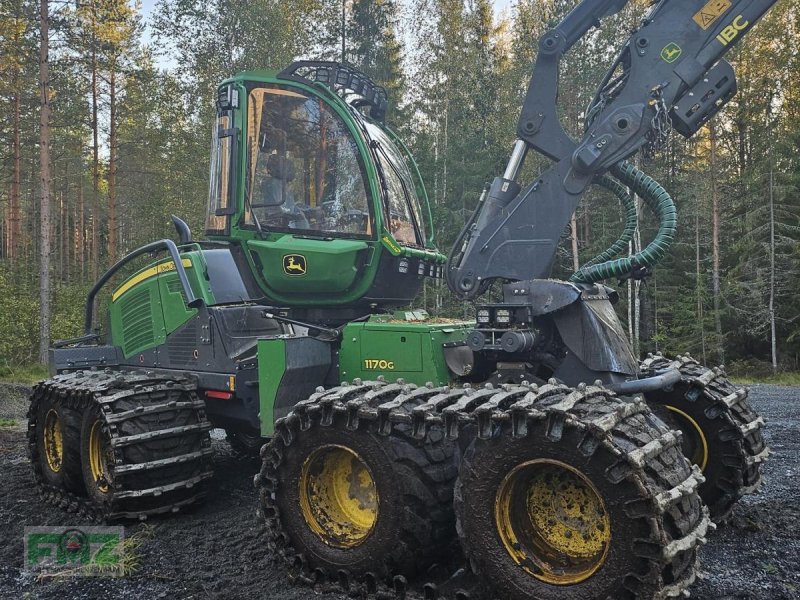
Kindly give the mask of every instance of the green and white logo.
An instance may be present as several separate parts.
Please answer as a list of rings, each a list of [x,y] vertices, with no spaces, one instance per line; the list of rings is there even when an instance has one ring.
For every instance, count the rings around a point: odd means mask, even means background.
[[[123,574],[123,550],[124,528],[120,526],[106,527],[102,526],[80,527],[24,527],[24,564],[26,569],[38,571],[55,572],[66,572],[77,575],[91,575],[118,576]]]
[[[668,63],[674,63],[682,54],[682,49],[678,44],[674,42],[670,42],[661,52],[661,58]]]

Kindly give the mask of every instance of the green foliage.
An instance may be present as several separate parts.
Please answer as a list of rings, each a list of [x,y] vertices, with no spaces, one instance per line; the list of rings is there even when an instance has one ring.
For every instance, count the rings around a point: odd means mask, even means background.
[[[474,209],[485,183],[501,172],[513,143],[520,106],[526,92],[539,37],[575,6],[577,0],[516,0],[506,17],[497,18],[491,0],[347,0],[343,25],[341,0],[227,1],[159,0],[149,22],[155,44],[145,46],[139,10],[119,0],[95,0],[53,8],[52,86],[53,136],[53,339],[81,334],[84,299],[91,277],[92,197],[91,63],[97,61],[100,122],[99,272],[108,264],[109,102],[111,72],[117,77],[116,165],[118,255],[154,239],[174,236],[168,216],[178,214],[201,237],[206,196],[214,88],[221,79],[244,69],[280,68],[297,58],[340,59],[343,35],[346,59],[387,87],[393,104],[388,119],[413,151],[429,191],[438,245],[446,251]],[[715,122],[717,137],[713,174],[707,131],[688,142],[673,136],[667,148],[652,161],[638,165],[667,186],[679,208],[679,232],[669,256],[640,290],[640,349],[687,352],[713,363],[721,348],[737,372],[748,373],[745,360],[767,361],[770,374],[770,296],[773,304],[779,364],[791,372],[800,368],[800,295],[795,284],[800,273],[800,88],[795,82],[800,66],[797,38],[800,0],[784,0],[729,56],[737,70],[740,93]],[[14,98],[20,102],[21,170],[21,232],[10,249],[10,183],[13,164],[10,150],[0,154],[0,215],[0,368],[24,378],[17,366],[35,361],[38,342],[38,178],[38,113],[37,4],[30,0],[1,0],[5,18],[0,21],[0,102],[5,108],[0,130],[4,148],[12,148]],[[560,115],[571,136],[582,135],[584,112],[610,60],[650,3],[634,2],[578,43],[567,55],[561,75]],[[624,222],[618,201],[594,189],[584,197],[576,215],[579,258],[584,263],[615,240]],[[472,307],[450,294],[445,283],[430,281],[414,304],[435,314],[471,318]],[[714,192],[719,203],[721,291],[717,297],[722,336],[716,335],[710,225]],[[569,240],[558,254],[554,276],[567,277],[573,270]],[[528,183],[549,164],[531,153],[521,178]],[[617,310],[627,327],[629,306],[627,283],[607,282],[621,293]],[[655,234],[654,224],[645,212],[639,232],[643,245]]]
[[[13,283],[13,274],[0,268],[0,376],[18,381],[27,380],[29,375],[35,379],[40,371],[35,367],[26,368],[18,372],[18,367],[35,363],[38,344],[39,318],[38,288],[27,284]],[[51,332],[53,340],[79,336],[82,332],[83,316],[87,287],[79,285],[59,286],[55,291],[52,306],[52,327]]]
[[[25,384],[33,384],[44,379],[48,378],[49,374],[48,368],[44,365],[32,364],[27,365],[11,366],[0,366],[0,381]]]
[[[743,375],[738,374],[733,368],[727,369],[731,375],[731,381],[741,385],[751,385],[756,384],[773,385],[800,386],[800,373],[796,372],[785,372],[772,375],[761,376]]]
[[[402,48],[395,31],[397,16],[397,9],[395,0],[354,0],[350,16],[346,46],[350,46],[346,59],[372,78],[375,82],[384,87],[393,103],[387,116],[389,122],[393,124],[401,124],[405,117],[399,109],[405,92],[405,84],[402,66]]]

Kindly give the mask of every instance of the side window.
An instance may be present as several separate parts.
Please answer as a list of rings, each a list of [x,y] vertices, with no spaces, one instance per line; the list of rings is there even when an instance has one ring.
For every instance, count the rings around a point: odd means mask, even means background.
[[[424,246],[424,226],[421,207],[413,177],[403,154],[387,134],[378,126],[367,122],[366,127],[377,150],[378,161],[386,186],[387,203],[384,207],[386,223],[393,237],[402,244]]]
[[[234,212],[234,205],[232,196],[233,188],[231,177],[231,171],[232,153],[235,137],[230,131],[231,117],[229,112],[225,112],[218,117],[212,132],[212,139],[209,196],[206,225],[206,234],[225,234],[228,229],[229,215]]]
[[[372,234],[373,227],[365,181],[364,169],[357,145],[346,125],[324,101],[283,87],[254,88],[249,94],[248,113],[248,167],[245,224],[267,230],[335,233],[364,238]]]

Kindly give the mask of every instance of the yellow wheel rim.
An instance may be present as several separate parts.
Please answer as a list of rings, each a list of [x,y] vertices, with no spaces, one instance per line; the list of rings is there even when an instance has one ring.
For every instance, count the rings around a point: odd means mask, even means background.
[[[96,419],[91,426],[88,448],[90,471],[98,489],[101,493],[105,493],[109,492],[111,479],[109,465],[113,463],[112,452],[109,439],[107,434],[103,432],[102,422]]]
[[[537,459],[520,464],[505,477],[496,497],[495,519],[499,535],[504,547],[515,562],[533,577],[552,585],[573,585],[588,579],[604,564],[610,548],[611,534],[610,520],[603,500],[594,485],[581,473],[573,467],[555,460]]]
[[[692,463],[697,465],[701,471],[705,471],[708,463],[709,453],[707,439],[702,429],[696,420],[683,411],[673,406],[665,406],[669,411],[673,413],[684,436],[684,445],[689,444],[687,456]]]
[[[378,494],[372,473],[358,454],[346,447],[335,445],[328,445],[315,450],[306,460],[303,466],[299,483],[299,495],[302,514],[310,529],[328,545],[341,548],[351,548],[364,542],[372,532],[378,518]]]
[[[50,409],[45,416],[43,437],[45,457],[50,470],[57,474],[61,470],[63,459],[63,438],[60,417],[56,410]]]

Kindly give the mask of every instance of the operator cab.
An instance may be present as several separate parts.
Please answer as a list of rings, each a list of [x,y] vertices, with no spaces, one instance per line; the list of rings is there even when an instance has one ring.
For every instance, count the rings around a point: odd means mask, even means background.
[[[358,71],[331,62],[299,62],[279,73],[244,73],[224,83],[219,90],[217,121],[212,142],[210,199],[206,233],[213,239],[230,241],[239,246],[264,294],[273,302],[296,307],[329,307],[347,305],[352,307],[389,308],[409,303],[418,291],[425,276],[440,276],[443,257],[434,247],[430,213],[424,188],[411,156],[383,122],[386,106],[386,93]]]

